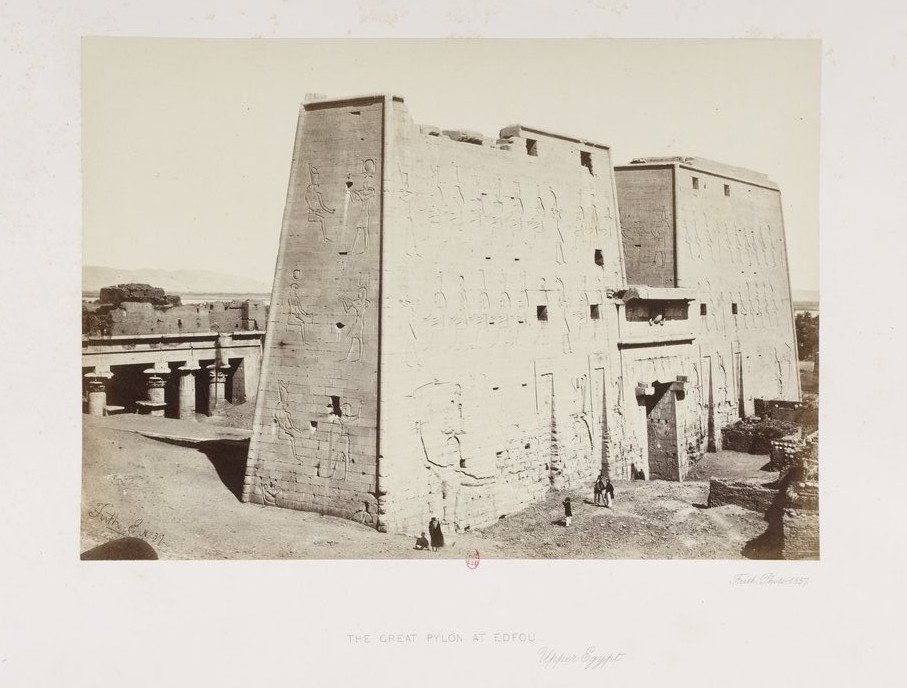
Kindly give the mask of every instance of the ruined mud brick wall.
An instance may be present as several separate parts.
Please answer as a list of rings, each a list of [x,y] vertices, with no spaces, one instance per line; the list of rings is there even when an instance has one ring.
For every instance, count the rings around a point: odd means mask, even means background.
[[[267,306],[261,301],[248,300],[244,301],[233,300],[229,302],[225,301],[206,304],[209,310],[209,319],[214,330],[221,332],[246,331],[250,330],[263,329],[267,321]]]
[[[159,309],[148,303],[125,302],[109,312],[109,335],[171,334],[185,332],[203,332],[212,330],[208,309],[202,305],[189,305],[173,307],[168,309]]]
[[[248,331],[264,328],[267,318],[267,306],[262,302],[217,302],[166,307],[157,307],[148,302],[132,302],[126,301],[113,308],[106,305],[89,304],[92,308],[83,307],[83,335],[118,336],[156,334],[175,334],[218,331],[223,332]]]
[[[620,204],[624,247],[627,252],[628,282],[663,286],[671,277],[667,248],[663,258],[642,252],[639,261],[632,258],[637,246],[647,247],[654,242],[672,247],[674,258],[673,275],[677,286],[695,290],[699,299],[691,305],[690,318],[699,323],[695,344],[698,350],[694,376],[700,380],[699,401],[703,415],[708,416],[711,397],[712,425],[719,428],[740,416],[741,397],[744,414],[753,414],[753,399],[760,397],[798,401],[800,394],[780,192],[764,175],[700,159],[658,161],[650,158],[648,163],[620,167],[615,170]]]
[[[538,499],[551,485],[582,487],[601,471],[607,447],[614,477],[624,477],[619,453],[606,446],[617,422],[619,364],[615,357],[616,308],[607,294],[624,283],[610,151],[606,147],[518,126],[505,128],[494,146],[478,135],[439,134],[437,129],[415,125],[402,102],[394,100],[389,119],[386,171],[383,291],[381,425],[382,483],[389,527],[417,533],[435,514],[455,530],[485,525]]]
[[[331,514],[377,525],[377,492],[376,481],[380,288],[379,283],[383,170],[383,96],[337,103],[307,103],[300,112],[276,269],[243,496],[246,501]]]
[[[735,505],[764,514],[768,511],[777,497],[779,491],[778,487],[766,487],[763,480],[757,479],[739,480],[735,481],[711,478],[707,506],[714,507],[731,504]]]
[[[786,559],[809,559],[818,558],[819,554],[820,523],[819,518],[819,476],[818,453],[819,449],[818,432],[808,437],[797,453],[793,466],[789,469],[790,481],[786,491],[785,507],[782,518],[782,556]]]
[[[134,302],[143,302],[155,305],[180,305],[181,301],[179,296],[166,294],[164,289],[153,287],[147,284],[135,283],[130,283],[101,288],[99,294],[99,303],[117,305],[127,301]]]

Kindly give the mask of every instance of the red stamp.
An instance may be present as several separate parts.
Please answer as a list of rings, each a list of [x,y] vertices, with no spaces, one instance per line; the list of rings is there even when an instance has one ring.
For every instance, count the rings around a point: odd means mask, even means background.
[[[478,549],[466,556],[466,565],[468,569],[473,570],[477,569],[479,565],[480,561],[480,557]]]

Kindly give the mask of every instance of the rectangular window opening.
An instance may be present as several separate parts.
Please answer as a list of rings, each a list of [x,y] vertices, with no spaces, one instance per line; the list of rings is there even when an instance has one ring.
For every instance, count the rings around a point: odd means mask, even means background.
[[[594,254],[594,261],[597,266],[604,266],[603,254],[602,249],[595,249]]]
[[[528,155],[533,156],[538,156],[538,149],[537,140],[526,138],[526,148]]]
[[[724,186],[724,195],[728,197],[731,195],[730,187],[727,183]]]
[[[695,191],[699,189],[699,178],[694,176],[693,178],[692,176],[692,187]]]
[[[540,321],[548,321],[548,309],[546,305],[538,305],[536,309],[537,319]]]
[[[580,161],[582,166],[588,169],[589,173],[591,174],[593,173],[593,169],[591,156],[591,152],[587,151],[580,151]]]
[[[595,319],[596,320],[600,319],[600,308],[599,304],[590,304],[590,315],[591,319]]]
[[[701,303],[703,304],[700,304],[700,315],[704,316],[707,315],[707,306],[705,303]]]
[[[340,403],[340,396],[331,396],[331,400],[332,412],[336,417],[342,417],[342,411]]]
[[[732,314],[737,315],[738,313],[738,305],[737,303],[733,303],[732,302],[731,307]]]

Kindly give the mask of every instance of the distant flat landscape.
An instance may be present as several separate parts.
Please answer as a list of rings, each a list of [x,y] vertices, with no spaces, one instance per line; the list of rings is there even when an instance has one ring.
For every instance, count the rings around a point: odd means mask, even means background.
[[[83,265],[82,274],[82,289],[83,295],[97,294],[103,287],[126,283],[142,283],[161,288],[170,294],[177,294],[182,296],[199,295],[227,294],[234,298],[238,295],[255,294],[257,299],[263,294],[270,295],[271,285],[262,281],[230,274],[199,270],[124,269],[89,265]]]
[[[799,290],[795,289],[791,291],[795,311],[808,311],[818,313],[819,309],[819,292],[812,290]]]

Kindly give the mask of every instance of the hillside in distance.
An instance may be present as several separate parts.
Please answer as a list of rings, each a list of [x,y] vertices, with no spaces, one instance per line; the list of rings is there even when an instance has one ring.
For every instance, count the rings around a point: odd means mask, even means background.
[[[814,290],[792,289],[792,298],[794,305],[794,310],[798,311],[802,310],[819,311],[819,292]]]
[[[167,293],[178,294],[196,293],[263,294],[270,293],[271,285],[261,281],[241,276],[202,270],[196,270],[124,269],[87,265],[83,265],[82,274],[82,291],[88,293],[96,293],[103,287],[126,283],[144,283],[164,289]]]

